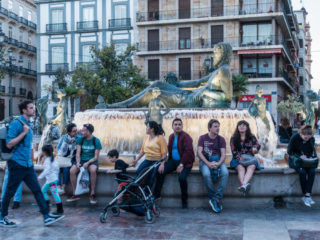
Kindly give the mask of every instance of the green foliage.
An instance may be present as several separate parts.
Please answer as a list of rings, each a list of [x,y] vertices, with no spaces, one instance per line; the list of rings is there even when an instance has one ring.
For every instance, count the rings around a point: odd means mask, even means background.
[[[118,55],[116,53],[114,43],[101,49],[91,49],[94,61],[92,64],[77,67],[74,72],[72,78],[71,86],[78,89],[84,89],[86,93],[84,98],[83,107],[88,108],[93,108],[97,103],[97,98],[100,94],[104,98],[106,103],[112,103],[122,101],[129,98],[144,89],[148,84],[146,80],[140,76],[140,70],[133,64],[131,58],[135,47],[129,46],[124,54]]]
[[[233,98],[236,104],[236,108],[238,105],[238,104],[240,97],[248,92],[248,91],[247,87],[249,83],[248,78],[247,76],[240,74],[236,75],[234,75],[232,76],[233,92]]]
[[[278,111],[281,115],[286,117],[289,119],[295,118],[294,117],[295,115],[300,112],[305,111],[305,105],[299,101],[299,97],[297,97],[292,94],[287,96],[288,98],[285,100],[280,101],[280,102],[277,106]]]

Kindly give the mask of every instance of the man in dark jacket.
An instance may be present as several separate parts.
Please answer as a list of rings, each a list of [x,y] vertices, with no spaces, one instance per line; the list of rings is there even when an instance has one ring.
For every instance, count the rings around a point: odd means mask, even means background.
[[[168,144],[169,160],[165,164],[164,171],[162,174],[158,173],[157,180],[155,188],[155,198],[160,198],[162,186],[164,182],[165,175],[171,172],[175,171],[178,173],[181,190],[182,208],[188,208],[188,201],[187,203],[188,196],[188,192],[187,177],[190,172],[192,168],[195,157],[192,143],[193,141],[189,134],[183,131],[183,124],[181,119],[175,118],[172,123],[173,134],[170,135]]]

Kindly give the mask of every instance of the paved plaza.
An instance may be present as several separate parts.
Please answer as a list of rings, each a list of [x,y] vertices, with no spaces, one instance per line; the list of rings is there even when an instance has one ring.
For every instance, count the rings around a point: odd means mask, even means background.
[[[145,224],[143,217],[139,217],[130,213],[121,213],[119,217],[110,217],[105,225],[99,222],[99,215],[101,208],[65,207],[65,219],[49,227],[43,227],[42,217],[38,212],[38,207],[25,203],[19,210],[11,210],[9,214],[19,225],[15,228],[7,229],[0,228],[0,239],[12,240],[33,239],[44,239],[48,240],[55,239],[84,239],[88,240],[99,239],[210,239],[218,239],[229,240],[245,239],[262,240],[266,239],[275,240],[316,240],[320,239],[320,207],[309,209],[302,206],[296,209],[241,209],[241,202],[238,209],[225,209],[219,216],[208,209],[187,209],[189,210],[167,208],[161,210],[161,215],[154,224]]]

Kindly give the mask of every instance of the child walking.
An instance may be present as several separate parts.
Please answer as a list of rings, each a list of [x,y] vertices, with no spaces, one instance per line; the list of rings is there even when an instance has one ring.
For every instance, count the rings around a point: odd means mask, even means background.
[[[54,199],[56,203],[57,211],[52,214],[58,215],[62,215],[64,211],[61,199],[58,193],[57,186],[59,170],[60,170],[54,159],[54,151],[52,145],[45,145],[42,149],[42,154],[45,159],[44,160],[44,168],[43,172],[39,175],[38,180],[40,180],[44,178],[46,178],[46,182],[44,186],[43,186],[41,190],[48,206],[48,209],[50,204],[49,197],[47,192],[50,188],[50,190]]]

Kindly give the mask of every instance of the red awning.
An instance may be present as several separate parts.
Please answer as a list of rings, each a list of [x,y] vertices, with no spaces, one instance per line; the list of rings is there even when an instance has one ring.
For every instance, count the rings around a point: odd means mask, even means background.
[[[238,50],[237,52],[239,55],[244,54],[267,54],[271,53],[272,54],[277,53],[281,53],[282,51],[282,49],[280,48],[278,49],[260,49],[244,50]]]

